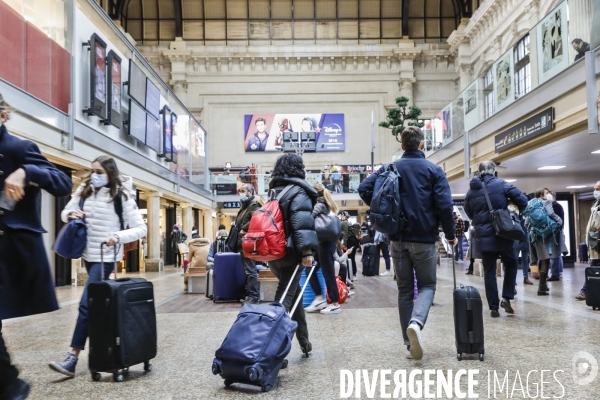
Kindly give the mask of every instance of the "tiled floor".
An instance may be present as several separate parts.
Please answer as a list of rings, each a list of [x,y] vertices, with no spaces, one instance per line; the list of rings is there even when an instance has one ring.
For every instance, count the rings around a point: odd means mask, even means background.
[[[145,274],[155,285],[159,341],[159,352],[152,372],[144,376],[141,366],[133,367],[123,383],[114,383],[107,373],[100,382],[93,382],[86,370],[87,354],[83,351],[76,378],[63,379],[47,367],[48,361],[60,359],[68,347],[75,321],[81,288],[61,288],[57,290],[63,308],[54,313],[5,322],[4,334],[15,362],[22,369],[22,377],[33,384],[31,399],[244,399],[258,396],[262,399],[340,399],[340,370],[400,370],[436,370],[478,369],[476,392],[482,398],[488,398],[488,381],[492,390],[494,382],[487,375],[496,373],[501,384],[507,370],[509,375],[501,394],[496,387],[496,398],[533,398],[540,386],[540,370],[546,370],[543,396],[571,399],[599,399],[600,375],[589,385],[576,385],[572,376],[572,362],[576,352],[585,351],[600,360],[600,313],[573,299],[582,285],[584,264],[566,270],[562,282],[550,282],[550,296],[537,297],[536,286],[523,287],[520,270],[518,276],[518,294],[513,304],[516,313],[513,317],[502,313],[500,318],[490,319],[488,310],[484,312],[487,357],[483,363],[475,359],[458,362],[455,355],[452,309],[452,272],[449,260],[443,259],[438,271],[438,288],[423,337],[426,355],[421,362],[406,360],[400,331],[396,303],[397,292],[392,277],[359,277],[355,296],[350,298],[339,315],[308,314],[308,321],[313,351],[310,359],[304,359],[296,344],[289,356],[289,369],[281,371],[275,389],[262,395],[259,388],[241,385],[225,388],[221,379],[210,372],[213,356],[239,311],[239,304],[214,304],[200,295],[183,294],[181,271],[169,268],[163,273]],[[477,286],[484,298],[483,278],[463,275],[466,264],[458,263],[457,282]],[[367,398],[364,385],[361,392],[351,398]],[[381,398],[378,383],[374,398]],[[392,377],[388,391],[393,393],[394,385]],[[460,388],[467,390],[462,380]]]

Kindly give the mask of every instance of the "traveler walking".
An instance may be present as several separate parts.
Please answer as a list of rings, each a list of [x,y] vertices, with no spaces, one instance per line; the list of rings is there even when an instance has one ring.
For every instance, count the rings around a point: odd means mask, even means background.
[[[238,237],[235,251],[240,253],[242,258],[247,280],[246,289],[249,304],[259,304],[260,298],[258,283],[258,274],[255,261],[244,256],[242,249],[242,238],[247,233],[252,215],[261,207],[255,196],[254,186],[250,184],[243,184],[239,191],[241,207],[236,217],[236,221],[231,224],[237,227]]]
[[[554,281],[559,281],[562,274],[564,268],[562,254],[558,255],[550,260],[550,268],[551,276],[547,277],[547,282]],[[548,200],[552,201],[552,206],[555,214],[560,218],[563,223],[560,228],[560,233],[563,237],[564,242],[564,220],[565,222],[564,208],[557,201],[555,192],[549,192],[547,196],[546,196]]]
[[[378,231],[376,231],[375,235],[374,240],[378,247],[377,256],[381,253],[385,261],[386,271],[380,274],[380,276],[386,276],[390,275],[390,271],[391,267],[390,263],[389,242],[388,236]]]
[[[288,153],[277,158],[272,174],[272,179],[269,185],[270,189],[275,191],[276,195],[287,188],[287,192],[282,195],[279,202],[285,224],[285,231],[288,244],[285,256],[281,259],[269,262],[269,267],[279,281],[275,297],[275,302],[280,300],[287,286],[291,282],[290,288],[282,302],[288,313],[299,296],[300,292],[300,274],[294,272],[297,265],[301,264],[306,267],[313,266],[313,251],[318,249],[319,245],[312,213],[318,196],[317,191],[305,181],[305,167],[302,159],[299,155]],[[302,350],[307,355],[312,350],[303,306],[301,301],[291,318],[298,323],[296,336]]]
[[[400,199],[407,199],[402,204],[407,222],[398,238],[391,237],[391,254],[397,279],[399,314],[403,337],[411,358],[418,360],[423,357],[424,349],[421,336],[421,332],[426,323],[429,311],[432,304],[436,288],[436,241],[439,235],[438,230],[440,223],[448,241],[454,247],[456,243],[454,221],[452,216],[453,204],[447,179],[442,169],[426,159],[423,152],[424,144],[424,136],[419,128],[411,126],[403,130],[401,139],[404,155],[394,163],[402,178],[400,189]],[[372,192],[378,175],[386,171],[384,166],[378,172],[369,176],[361,185],[361,191]],[[416,275],[419,296],[414,300],[414,274]]]
[[[30,388],[28,383],[18,378],[19,372],[12,364],[2,334],[2,320],[55,311],[58,307],[50,265],[45,249],[42,235],[45,231],[41,224],[38,205],[42,188],[57,198],[71,194],[72,183],[71,178],[59,170],[41,154],[35,143],[20,139],[8,133],[6,123],[10,118],[12,109],[0,94],[0,154],[2,154],[2,169],[4,173],[0,177],[0,190],[3,190],[7,200],[16,203],[13,210],[3,208],[0,212],[0,399],[25,399],[28,395]]]
[[[530,252],[529,247],[530,238],[529,231],[525,225],[525,218],[521,214],[519,217],[521,226],[525,234],[525,240],[518,242],[514,244],[517,257],[521,254],[521,266],[523,274],[523,285],[534,285],[529,279]]]
[[[456,232],[455,233],[458,243],[457,248],[454,255],[456,261],[463,261],[464,259],[463,249],[463,245],[465,226],[464,220],[460,216],[457,212],[453,212],[454,219]]]
[[[187,239],[187,235],[180,229],[179,225],[175,224],[171,233],[170,236],[171,251],[174,253],[176,262],[175,263],[175,267],[182,267],[183,263],[183,258],[181,252],[179,248],[179,244],[184,243]]]
[[[138,240],[146,235],[147,227],[137,206],[134,199],[131,195],[132,181],[130,177],[120,175],[116,164],[113,158],[103,155],[92,161],[92,173],[79,187],[60,215],[63,222],[77,219],[84,219],[87,230],[87,244],[82,257],[88,274],[88,279],[83,292],[79,306],[79,313],[71,344],[71,350],[63,362],[53,362],[49,364],[50,368],[69,377],[74,377],[80,351],[84,349],[88,336],[88,284],[101,281],[103,275],[106,279],[115,268],[115,262],[105,262],[103,273],[101,269],[102,256],[105,261],[115,259],[114,248],[105,248],[101,254],[101,244],[105,242],[108,247],[117,246],[117,256],[115,261],[119,262],[122,258],[124,244]],[[121,221],[115,209],[115,204],[118,200],[122,202],[122,209],[123,227],[128,225],[129,229],[121,230]]]
[[[509,199],[521,211],[527,206],[527,199],[523,193],[513,185],[495,177],[496,166],[493,161],[486,160],[480,163],[478,168],[479,176],[475,176],[470,183],[470,187],[465,199],[465,211],[475,229],[475,240],[477,251],[482,254],[486,295],[491,317],[499,317],[499,307],[504,308],[507,313],[514,314],[509,300],[514,300],[517,269],[517,258],[513,241],[496,236],[491,217],[490,208],[495,210],[508,209]],[[498,257],[505,266],[505,273],[502,294],[502,301],[499,301],[496,271]],[[486,197],[489,197],[490,206]]]
[[[563,221],[554,211],[552,204],[552,199],[549,195],[549,190],[545,188],[538,188],[535,193],[535,198],[530,200],[524,213],[531,238],[530,241],[530,247],[531,265],[537,265],[539,262],[539,278],[538,295],[548,295],[549,289],[546,283],[550,264],[550,259],[554,258],[562,252],[567,250],[560,229]]]
[[[596,267],[600,266],[600,257],[598,241],[600,230],[600,180],[594,186],[593,196],[595,200],[591,210],[591,214],[586,229],[586,243],[588,247],[588,251],[591,267]],[[587,286],[584,280],[584,284],[576,298],[578,300],[586,300],[586,292]]]

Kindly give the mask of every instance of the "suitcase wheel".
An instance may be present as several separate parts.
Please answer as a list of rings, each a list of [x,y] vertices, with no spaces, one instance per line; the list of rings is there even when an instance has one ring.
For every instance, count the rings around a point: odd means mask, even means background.
[[[259,375],[259,373],[257,369],[253,367],[250,367],[247,371],[248,376],[251,381],[254,381],[258,379]],[[264,386],[262,387],[264,388]],[[264,391],[266,390],[262,390]]]
[[[288,361],[287,359],[283,361],[281,369],[286,369],[288,366]]]
[[[458,361],[462,361],[462,353],[458,353],[457,356]]]
[[[93,382],[94,381],[100,381],[101,379],[101,374],[97,372],[92,372],[91,374]]]
[[[212,371],[214,375],[220,374],[222,372],[220,366],[215,362],[213,362],[212,367]]]
[[[151,365],[149,361],[145,361],[147,362],[144,362],[144,371],[147,372],[151,372],[153,368],[152,363]]]
[[[224,380],[224,385],[227,387],[231,386],[234,382],[231,380],[226,380],[228,379]]]
[[[482,353],[479,354],[479,359],[480,361],[484,361],[484,354]]]
[[[267,392],[271,390],[272,389],[272,385],[267,385],[269,384],[261,386],[262,393],[263,392]]]
[[[123,382],[124,378],[122,373],[118,371],[113,371],[113,378],[114,382]]]

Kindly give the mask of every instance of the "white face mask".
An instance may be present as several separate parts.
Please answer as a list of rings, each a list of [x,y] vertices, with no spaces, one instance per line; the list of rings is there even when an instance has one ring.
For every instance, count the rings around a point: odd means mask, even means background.
[[[600,190],[594,190],[593,195],[595,199],[600,199]]]
[[[552,201],[553,201],[553,196],[551,194],[547,194],[546,197],[547,200]]]
[[[96,188],[100,188],[106,186],[108,183],[107,175],[105,174],[100,174],[92,173],[91,176],[91,181],[92,185]]]

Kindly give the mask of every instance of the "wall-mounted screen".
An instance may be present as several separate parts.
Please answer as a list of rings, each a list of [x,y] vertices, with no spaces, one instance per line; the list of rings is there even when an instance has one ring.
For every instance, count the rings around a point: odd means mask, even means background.
[[[244,148],[246,152],[265,151],[280,151],[283,145],[283,133],[288,132],[316,132],[316,147],[318,152],[333,151],[345,151],[345,137],[344,114],[255,114],[253,115],[245,115],[244,138]]]
[[[173,115],[170,109],[166,105],[163,110],[163,116],[162,114],[163,122],[163,154],[167,161],[172,161],[173,158],[172,153],[173,144],[172,146],[172,125]]]
[[[145,106],[146,110],[156,118],[159,118],[160,106],[160,91],[156,85],[147,77],[146,91],[146,95]]]
[[[146,135],[146,113],[144,109],[130,99],[129,104],[129,123],[128,132],[130,136],[143,143],[145,143]]]
[[[146,145],[160,154],[160,122],[151,115],[146,113],[146,138],[145,143]]]
[[[107,117],[107,122],[121,129],[122,121],[122,110],[121,103],[122,99],[121,94],[121,58],[112,50],[108,52],[107,63],[109,70],[108,76],[107,91],[108,93],[107,98],[111,100],[108,104]]]
[[[128,93],[130,97],[134,99],[137,103],[143,107],[145,107],[146,91],[146,76],[140,68],[130,59],[129,62],[129,74]]]
[[[90,108],[87,114],[92,114],[104,119],[106,118],[107,102],[107,90],[106,67],[106,44],[98,35],[93,34],[90,39]]]

